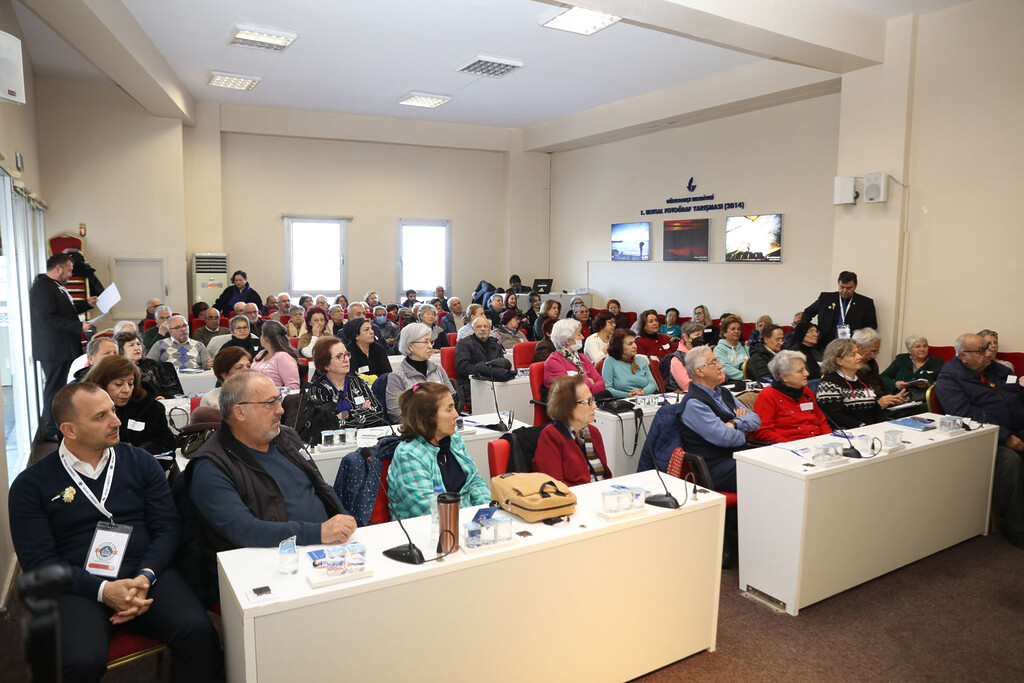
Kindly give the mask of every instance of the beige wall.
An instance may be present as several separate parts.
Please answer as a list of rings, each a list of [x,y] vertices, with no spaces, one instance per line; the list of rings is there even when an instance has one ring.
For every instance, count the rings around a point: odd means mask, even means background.
[[[40,152],[49,211],[46,216],[46,233],[77,232],[80,221],[88,224],[85,249],[101,281],[110,282],[109,259],[113,256],[144,256],[165,257],[168,291],[165,300],[176,310],[183,310],[186,303],[185,208],[182,125],[179,120],[151,116],[117,87],[41,78],[37,80]],[[152,296],[161,296],[158,283],[154,282]]]
[[[500,277],[506,270],[505,153],[369,143],[238,134],[222,135],[224,247],[230,254],[230,268],[248,270],[253,287],[264,296],[285,289],[284,229],[282,215],[352,217],[348,238],[348,296],[360,296],[370,289],[378,290],[386,300],[396,297],[396,227],[398,218],[451,219],[453,231],[453,291],[465,297],[481,278]]]
[[[552,155],[551,250],[552,275],[557,289],[589,286],[595,290],[595,304],[615,296],[627,310],[676,306],[689,315],[695,305],[705,303],[716,317],[725,309],[751,320],[764,313],[788,324],[794,312],[810,303],[820,290],[832,288],[832,181],[836,164],[839,97],[831,95],[581,150]],[[782,264],[723,264],[725,215],[784,212]],[[677,218],[711,218],[711,263],[662,262],[663,220]],[[651,220],[653,263],[610,262],[610,223]],[[663,207],[666,197],[686,196],[685,186],[692,175],[698,187],[695,194],[714,193],[717,201],[746,201],[744,210],[640,217],[640,209]]]

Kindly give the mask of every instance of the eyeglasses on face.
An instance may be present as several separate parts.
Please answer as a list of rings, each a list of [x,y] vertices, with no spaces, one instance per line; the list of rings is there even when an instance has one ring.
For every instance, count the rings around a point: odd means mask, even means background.
[[[580,401],[576,401],[577,405],[594,406],[597,400],[592,397],[588,399]]]
[[[246,401],[240,402],[236,405],[255,405],[264,407],[269,409],[281,404],[283,401],[283,396],[275,396],[275,397],[262,401]]]
[[[333,356],[334,359],[341,361],[349,359],[351,354],[347,352],[341,352]]]
[[[168,328],[171,330],[178,330],[187,329],[187,325],[183,324],[175,326]]]

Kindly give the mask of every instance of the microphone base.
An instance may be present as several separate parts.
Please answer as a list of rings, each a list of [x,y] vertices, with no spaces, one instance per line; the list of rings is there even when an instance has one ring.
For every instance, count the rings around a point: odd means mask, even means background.
[[[680,505],[676,498],[670,494],[650,494],[645,499],[645,503],[649,505],[671,509],[678,509]]]
[[[858,450],[852,446],[848,446],[843,449],[842,454],[844,457],[851,458],[855,458],[859,459],[863,457]]]
[[[397,546],[383,551],[384,556],[396,561],[408,564],[423,564],[425,560],[421,550],[415,545],[410,543]]]

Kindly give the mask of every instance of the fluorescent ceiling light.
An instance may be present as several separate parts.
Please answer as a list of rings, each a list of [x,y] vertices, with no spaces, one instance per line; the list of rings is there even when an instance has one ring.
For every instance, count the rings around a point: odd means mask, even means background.
[[[523,62],[507,58],[482,55],[478,55],[457,68],[459,72],[495,78],[499,78],[519,69],[525,66]]]
[[[622,17],[577,7],[572,7],[541,25],[546,27],[586,35],[591,35],[619,21]]]
[[[229,41],[231,45],[261,49],[276,52],[282,52],[297,38],[297,34],[276,29],[262,28],[249,25],[237,25]]]
[[[418,92],[411,92],[399,99],[398,104],[412,106],[431,108],[435,108],[448,102],[452,99],[450,96]]]
[[[217,71],[211,71],[211,75],[207,85],[218,87],[241,90],[251,90],[261,81],[260,77],[229,73]]]

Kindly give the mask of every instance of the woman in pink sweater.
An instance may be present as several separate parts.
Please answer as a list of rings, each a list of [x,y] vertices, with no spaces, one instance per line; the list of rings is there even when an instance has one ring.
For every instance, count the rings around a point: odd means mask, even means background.
[[[544,383],[548,389],[556,378],[572,374],[583,375],[587,386],[594,398],[599,401],[611,398],[611,394],[606,390],[603,377],[596,370],[586,355],[581,353],[583,339],[581,323],[574,319],[563,319],[555,323],[551,335],[551,340],[556,350],[544,361]]]
[[[258,353],[251,366],[252,370],[260,372],[271,378],[276,386],[286,388],[290,390],[298,390],[300,386],[300,380],[296,353],[291,346],[284,328],[280,323],[273,321],[265,321],[262,327],[260,342],[263,350]]]

